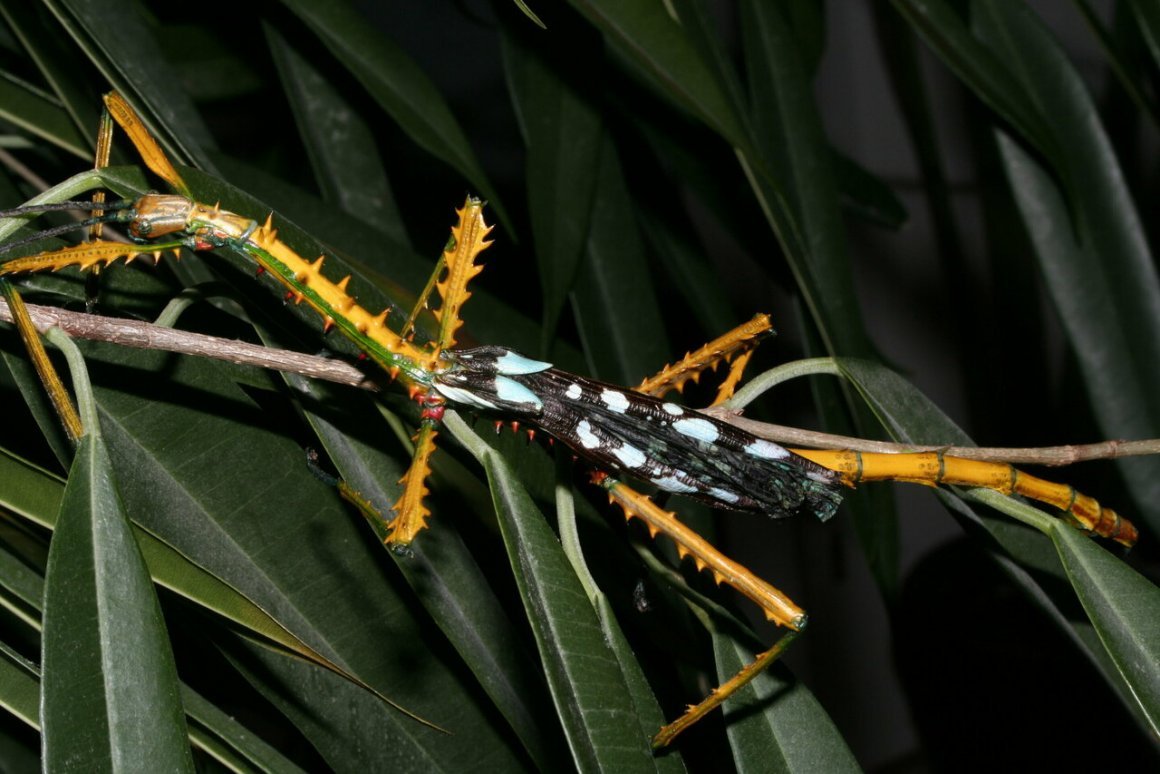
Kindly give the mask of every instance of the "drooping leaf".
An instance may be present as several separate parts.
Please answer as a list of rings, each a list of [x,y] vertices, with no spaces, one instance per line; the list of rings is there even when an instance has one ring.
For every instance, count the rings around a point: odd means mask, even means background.
[[[45,586],[41,711],[46,768],[96,767],[127,770],[140,766],[163,771],[192,771],[176,671],[156,596],[120,501],[110,459],[102,441],[91,429],[81,442],[62,500],[60,517],[50,551]]]
[[[650,731],[643,728],[635,712],[626,679],[603,634],[598,618],[560,547],[559,541],[503,458],[479,439],[472,439],[462,421],[452,417],[447,425],[486,468],[512,567],[535,635],[557,712],[566,735],[574,764],[581,770],[647,771],[656,769],[648,743]]]

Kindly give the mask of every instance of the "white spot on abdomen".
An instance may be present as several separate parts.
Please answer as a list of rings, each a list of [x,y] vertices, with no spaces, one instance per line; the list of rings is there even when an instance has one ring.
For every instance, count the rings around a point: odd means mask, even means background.
[[[781,446],[765,440],[759,439],[744,447],[744,451],[750,455],[764,459],[782,459],[789,456],[789,452]]]
[[[586,449],[592,449],[596,448],[600,445],[600,441],[592,432],[590,423],[586,420],[582,420],[576,427],[576,434],[582,446]]]
[[[663,490],[674,493],[685,494],[695,492],[696,488],[683,482],[676,478],[671,476],[654,478],[650,481]]]
[[[708,420],[699,418],[681,419],[674,422],[672,426],[677,432],[687,436],[710,444],[715,442],[720,434],[718,428]]]
[[[530,359],[518,353],[509,350],[495,360],[498,373],[508,375],[522,375],[540,372],[553,366],[549,363]]]
[[[565,392],[566,397],[572,400],[578,400],[582,394],[582,390],[578,383],[571,383]]]
[[[623,413],[628,409],[629,401],[623,393],[612,390],[605,389],[601,392],[600,399],[612,412]]]
[[[713,497],[722,502],[730,504],[738,502],[740,498],[737,494],[727,490],[719,488],[711,488],[708,493]]]
[[[638,468],[645,464],[646,457],[642,451],[629,445],[625,444],[610,452],[627,468]]]

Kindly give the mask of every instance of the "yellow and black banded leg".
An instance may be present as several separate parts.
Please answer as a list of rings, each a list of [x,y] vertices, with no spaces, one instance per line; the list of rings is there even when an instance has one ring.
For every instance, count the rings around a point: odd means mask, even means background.
[[[898,481],[932,486],[955,485],[986,488],[1005,494],[1016,494],[1059,508],[1070,522],[1083,532],[1131,547],[1139,537],[1135,526],[1111,509],[1068,485],[1051,482],[1028,474],[1007,463],[963,459],[938,452],[916,452],[895,454],[801,449],[789,449],[794,453],[839,473],[846,485],[852,487],[864,481]],[[710,343],[642,383],[639,391],[659,395],[670,389],[680,389],[687,380],[697,378],[701,372],[733,357],[729,374],[722,383],[712,405],[718,405],[731,397],[756,344],[771,329],[767,315],[759,316]]]
[[[844,483],[851,487],[866,481],[900,481],[930,486],[951,485],[986,488],[1005,494],[1016,494],[1059,508],[1077,528],[1092,535],[1110,539],[1128,547],[1134,544],[1138,536],[1136,527],[1109,508],[1102,507],[1095,499],[1078,492],[1069,485],[1051,482],[1028,474],[1007,463],[963,459],[938,452],[918,452],[894,454],[861,452],[846,450],[839,451],[792,449],[795,453],[841,474]]]

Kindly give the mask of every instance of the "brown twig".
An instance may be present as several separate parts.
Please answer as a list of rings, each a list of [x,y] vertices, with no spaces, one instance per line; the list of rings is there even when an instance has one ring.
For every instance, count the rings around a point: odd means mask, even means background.
[[[813,448],[888,453],[923,452],[943,452],[949,456],[986,461],[1053,466],[1063,466],[1083,461],[1160,454],[1160,439],[1134,440],[1112,440],[1088,444],[1047,447],[967,447],[948,445],[915,445],[876,441],[766,423],[742,417],[727,409],[711,408],[705,412],[739,427],[759,437],[787,445]]]
[[[355,366],[342,360],[270,348],[250,343],[174,329],[143,322],[68,311],[46,306],[28,305],[31,320],[41,333],[54,326],[77,338],[104,341],[135,348],[167,351],[294,373],[371,390],[379,390],[378,385]],[[0,320],[11,322],[12,318],[6,302],[0,299]]]
[[[33,324],[42,332],[54,326],[77,338],[106,341],[124,346],[175,352],[299,374],[369,390],[379,390],[379,385],[355,366],[343,360],[269,348],[254,344],[168,328],[148,323],[66,311],[51,307],[28,305]],[[764,438],[787,445],[826,449],[851,449],[869,452],[900,453],[918,451],[941,451],[956,457],[1009,463],[1060,466],[1083,461],[1155,454],[1160,453],[1160,439],[1129,441],[1114,440],[1091,444],[1030,448],[1001,448],[938,446],[918,446],[861,439],[760,422],[723,409],[709,409],[705,412]],[[0,321],[12,322],[6,303],[0,298]]]

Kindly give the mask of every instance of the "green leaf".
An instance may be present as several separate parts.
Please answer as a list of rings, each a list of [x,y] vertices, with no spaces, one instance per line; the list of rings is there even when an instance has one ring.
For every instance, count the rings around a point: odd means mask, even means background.
[[[718,79],[718,75],[682,31],[680,21],[674,18],[663,3],[625,3],[618,0],[570,0],[571,5],[579,11],[605,36],[606,40],[629,58],[659,93],[698,117],[734,146],[746,146],[748,142],[738,110]]]
[[[832,165],[833,155],[824,134],[812,91],[793,39],[776,6],[765,3],[743,3],[743,39],[750,90],[751,116],[758,155],[751,160],[751,186],[764,198],[767,215],[782,244],[806,306],[828,352],[868,356],[870,351],[852,282]]]
[[[733,744],[734,760],[738,772],[857,772],[861,770],[838,730],[815,697],[781,665],[775,664],[730,698],[724,706],[728,734]],[[754,653],[728,634],[714,630],[713,643],[719,681],[727,680],[755,659]]]
[[[30,629],[39,630],[39,613],[43,592],[43,577],[31,568],[17,552],[17,547],[10,551],[5,547],[0,547],[0,605],[7,613],[26,624]]]
[[[974,36],[946,0],[893,0],[894,6],[943,61],[975,94],[1004,120],[1017,127],[1028,142],[1049,157],[1055,157],[1064,149],[1054,143],[1050,135],[1050,127],[1042,115],[1030,107],[1034,95],[1029,95],[1008,68],[1008,61],[998,52],[989,49]]]
[[[666,722],[646,677],[639,657],[635,655],[618,622],[611,602],[601,590],[592,574],[585,556],[578,529],[575,493],[568,484],[572,470],[570,455],[558,452],[555,456],[557,479],[555,497],[557,524],[562,550],[595,611],[606,642],[614,655],[628,691],[634,713],[644,728],[660,729]],[[654,751],[654,761],[658,772],[682,772],[686,770],[683,759],[676,749]],[[604,558],[605,551],[594,552],[594,557]]]
[[[737,325],[736,317],[731,311],[725,288],[719,281],[715,267],[706,262],[704,251],[687,223],[666,223],[662,215],[643,208],[637,213],[641,228],[651,250],[656,253],[660,262],[668,269],[670,278],[681,294],[686,305],[705,331],[726,331]]]
[[[549,770],[560,763],[551,741],[558,734],[554,723],[547,722],[551,708],[538,671],[530,668],[534,660],[484,572],[448,519],[436,518],[404,555],[392,555],[402,575],[518,737],[539,769]],[[342,414],[323,410],[307,413],[310,421],[345,482],[370,503],[385,511],[397,500],[402,489],[396,483],[405,471],[400,459],[383,452],[383,442],[367,444],[350,431],[357,427],[386,427],[374,407],[347,400]],[[339,405],[341,392],[295,376],[285,375],[306,404],[319,407]],[[438,474],[444,473],[453,463],[446,455],[438,455],[433,463]],[[440,475],[436,486],[452,484],[449,476]]]
[[[1104,24],[1096,11],[1087,0],[1075,0],[1075,4],[1099,44],[1118,83],[1141,114],[1147,116],[1154,125],[1160,125],[1160,117],[1155,106],[1141,90],[1131,72],[1133,63],[1128,57],[1135,52],[1136,46],[1120,46],[1126,37],[1134,45],[1142,36],[1151,48],[1150,32],[1148,25],[1150,20],[1139,14],[1140,29],[1129,31],[1127,24],[1117,24],[1115,30],[1125,32],[1118,41]],[[1154,4],[1145,13],[1156,14],[1158,6]],[[1127,15],[1117,13],[1118,18]],[[1131,33],[1138,32],[1139,37]]]
[[[381,231],[399,245],[409,245],[409,239],[390,184],[382,168],[382,162],[371,130],[351,104],[328,82],[321,71],[272,27],[266,26],[266,34],[275,62],[279,68],[285,90],[292,101],[296,119],[324,199]]]
[[[1153,59],[1154,65],[1160,65],[1160,6],[1152,0],[1128,0],[1127,5],[1135,17]]]
[[[1030,511],[1030,523],[1045,524],[1056,550],[1052,551],[1044,541],[1031,538],[1035,534],[983,509],[973,509],[949,492],[940,492],[940,497],[952,505],[952,512],[983,528],[1019,565],[1006,566],[1013,578],[1062,625],[1071,628],[1077,641],[1085,646],[1133,712],[1153,728],[1157,715],[1155,698],[1160,687],[1153,654],[1156,638],[1149,639],[1156,624],[1160,591],[1071,527],[1042,512],[992,492],[971,490],[964,498],[997,507],[1016,517],[1019,510]],[[922,445],[973,445],[970,439],[920,393],[893,372],[875,364],[851,359],[839,364],[897,440]],[[1083,603],[1099,638],[1091,637],[1085,621],[1072,622],[1060,609],[1068,604],[1069,592],[1058,583],[1065,579]]]
[[[889,194],[840,157],[816,107],[836,79],[817,77],[833,56],[817,0],[740,3],[723,13],[703,0],[582,0],[540,8],[549,29],[537,30],[508,1],[483,20],[432,3],[357,13],[353,4],[236,4],[227,17],[130,0],[53,0],[45,5],[5,0],[4,71],[54,96],[3,103],[13,120],[52,128],[67,117],[83,145],[90,141],[104,90],[123,88],[173,154],[220,166],[226,179],[185,171],[197,198],[274,225],[306,257],[327,253],[327,276],[346,273],[365,307],[407,312],[447,234],[453,199],[490,181],[529,238],[519,246],[505,221],[467,308],[465,338],[534,351],[543,344],[540,287],[549,310],[575,289],[576,322],[562,314],[549,358],[567,368],[635,379],[692,346],[760,310],[775,314],[785,338],[775,350],[872,351],[849,287],[856,270],[864,305],[885,303],[865,291],[890,285],[889,305],[920,315],[943,311],[921,265],[896,277],[894,256],[993,258],[961,263],[981,293],[967,315],[953,303],[943,315],[1002,336],[1006,358],[921,324],[918,335],[947,356],[922,362],[924,383],[956,378],[941,365],[964,363],[958,389],[989,436],[1020,442],[1087,440],[1089,415],[1108,401],[1151,399],[1155,329],[1120,313],[1156,301],[1122,260],[1147,265],[1151,255],[1124,238],[1132,206],[1123,191],[1084,177],[1087,165],[1114,177],[1116,157],[1143,203],[1150,200],[1145,106],[1110,95],[1108,148],[1087,138],[1096,116],[1064,100],[1074,67],[1059,56],[1030,67],[1043,36],[1018,26],[1023,3],[975,3],[974,15],[1004,32],[984,37],[951,10],[970,3],[897,0],[902,25],[918,26],[987,110],[971,103],[942,148],[919,137],[920,177],[906,191],[940,187],[930,161],[954,154],[954,179],[973,183],[942,198],[938,240],[921,227],[874,235],[874,252],[854,270],[845,260],[843,206],[897,223]],[[599,742],[572,758],[545,676],[545,658],[568,706],[599,707],[583,663],[567,670],[571,596],[528,580],[528,597],[545,605],[526,609],[477,464],[446,436],[431,480],[433,523],[408,557],[386,555],[368,526],[305,468],[301,446],[326,447],[330,464],[385,510],[394,499],[415,406],[384,384],[385,411],[351,390],[292,386],[255,370],[101,347],[88,349],[128,511],[149,526],[173,566],[198,568],[174,583],[243,622],[235,593],[342,669],[451,732],[449,736],[414,722],[340,676],[258,644],[240,627],[165,593],[161,597],[183,669],[210,666],[216,690],[188,714],[192,742],[226,767],[283,769],[287,762],[345,770],[569,769],[579,760],[617,769],[619,750],[639,751],[659,724],[645,670],[672,717],[711,673],[702,625],[676,595],[650,591],[652,615],[633,607],[641,557],[622,546],[619,518],[601,519],[582,497],[577,505],[591,575],[576,640],[602,654],[593,682],[619,671],[624,739],[581,711],[572,738]],[[950,506],[1028,591],[1096,663],[1138,722],[1142,745],[1153,736],[1149,679],[1155,612],[1136,588],[1007,516],[946,494]],[[1028,247],[990,145],[962,149],[949,141],[986,139],[998,124],[1038,161],[1068,216],[1040,222],[1086,250],[1076,255],[1108,267],[1106,294],[1070,313],[1067,323],[1109,328],[1106,370],[1083,372],[1032,324],[1042,307],[1030,257],[1055,245]],[[184,311],[182,327],[240,338],[270,337],[298,350],[343,350],[340,342],[294,320],[248,264],[225,256],[100,273],[102,313],[153,317],[184,282],[213,297]],[[749,770],[849,765],[830,722],[778,682],[771,697],[703,724],[679,746],[690,759]],[[23,653],[38,624],[34,600],[47,534],[22,515],[0,529],[0,599]],[[1150,36],[1139,2],[1119,10],[1121,85],[1149,95]],[[10,375],[0,371],[0,398],[7,398],[2,444],[45,468],[55,464]],[[956,434],[909,392],[870,379],[880,409],[902,432],[948,440]],[[556,481],[539,448],[497,441],[519,483],[545,513]],[[0,460],[0,501],[42,508],[63,485],[39,470],[30,485]],[[24,130],[18,160],[49,180],[79,166],[70,154]],[[77,273],[24,279],[24,289],[78,307],[87,300]],[[504,35],[546,54],[505,82],[499,64]],[[133,167],[100,175],[127,198],[158,184]],[[407,227],[385,234],[374,202],[384,190],[394,190]],[[550,539],[511,548],[520,566],[557,561]],[[249,746],[229,716],[262,716],[267,747]],[[903,103],[914,103],[914,58],[889,74]],[[890,545],[868,554],[889,599],[894,563]],[[775,405],[779,417],[802,417],[807,390],[789,390]],[[1071,585],[1102,601],[1086,622]],[[893,527],[876,512],[857,529],[885,536]],[[1084,63],[1093,84],[1109,81],[1106,60]],[[850,390],[835,389],[826,404],[847,415]],[[625,762],[678,769],[677,754]],[[21,199],[6,170],[0,177],[6,207]],[[981,388],[998,379],[1018,384],[1024,397]],[[981,249],[975,221],[953,221],[978,209],[987,215]],[[31,732],[12,719],[25,767]],[[747,638],[719,642],[740,664]],[[1093,492],[1117,508],[1126,497],[1106,488]],[[865,64],[856,46],[842,48],[854,68]],[[857,163],[879,170],[878,146]],[[361,128],[352,135],[334,131],[348,117]],[[1081,195],[1106,197],[1104,211],[1081,201]],[[22,357],[0,330],[5,358]],[[448,192],[448,172],[465,182]]]
[[[333,674],[263,648],[251,648],[248,652],[231,649],[225,651],[234,667],[280,712],[292,721],[334,771],[394,771],[398,770],[457,771],[474,763],[491,764],[497,770],[516,769],[516,763],[493,746],[480,747],[472,757],[460,749],[457,764],[454,753],[440,748],[439,743],[461,749],[464,740],[456,733],[423,727],[417,738],[396,728],[398,712],[365,691],[351,692],[342,686],[349,685]],[[304,702],[301,697],[328,696],[328,702]]]
[[[147,105],[166,132],[160,134],[163,142],[170,141],[182,159],[192,161],[202,168],[213,169],[204,153],[213,146],[212,139],[188,95],[172,86],[179,81],[163,53],[162,43],[143,19],[140,7],[126,0],[105,0],[97,4],[86,0],[53,0],[54,12],[64,27],[111,84],[136,106]],[[144,118],[149,125],[152,117],[146,113]]]
[[[548,28],[523,0],[512,0],[516,6],[524,15],[542,29]]]
[[[54,103],[43,94],[39,94],[24,86],[0,78],[0,117],[22,129],[49,141],[70,153],[83,158],[89,155],[87,144],[60,106]]]
[[[105,445],[91,430],[81,441],[61,506],[61,513],[50,551],[45,584],[42,707],[45,766],[51,769],[90,767],[130,770],[143,766],[156,771],[193,771],[175,668],[156,597],[121,504]]]
[[[10,0],[1,0],[0,13],[29,56],[34,60],[43,78],[45,87],[56,96],[72,123],[72,131],[80,140],[80,156],[87,161],[91,159],[96,139],[95,135],[100,106],[94,98],[90,67],[87,59],[71,45],[68,36],[60,29],[49,29],[52,12],[46,4],[33,4]]]
[[[1087,388],[1093,396],[1093,410],[1107,436],[1128,438],[1155,435],[1155,394],[1146,386],[1155,383],[1150,366],[1136,359],[1141,349],[1155,346],[1150,337],[1125,319],[1133,310],[1120,308],[1118,267],[1126,269],[1121,258],[1107,253],[1097,245],[1077,243],[1071,235],[1072,217],[1054,182],[1039,165],[1006,137],[998,136],[1000,152],[1047,283],[1078,361]],[[1154,457],[1118,460],[1138,504],[1150,503],[1160,492],[1160,481],[1155,478],[1159,463]],[[1160,526],[1153,508],[1142,507],[1139,514],[1155,528]]]
[[[543,335],[540,350],[542,356],[552,357],[550,346],[584,251],[591,215],[604,128],[599,112],[580,91],[584,69],[578,66],[583,45],[571,44],[566,50],[531,43],[526,36],[509,34],[502,37],[505,69],[527,148],[527,199],[539,267],[544,309]]]
[[[492,205],[513,239],[515,232],[500,200],[475,156],[468,138],[444,99],[427,76],[397,45],[381,34],[348,4],[338,2],[322,4],[292,0],[284,0],[284,4],[315,32],[333,55],[346,66],[379,105],[389,113],[415,143],[459,172],[479,195]]]
[[[319,665],[371,690],[348,673],[297,638],[257,605],[147,531],[136,525],[131,525],[139,548],[153,580],[159,585],[239,626],[256,640]],[[63,486],[59,480],[0,448],[0,471],[12,485],[0,493],[0,503],[42,527],[55,530]],[[43,591],[26,589],[22,596],[26,602],[39,601]],[[10,571],[0,583],[7,585],[19,579]]]
[[[1154,301],[1160,294],[1160,282],[1144,231],[1117,160],[1083,83],[1039,24],[1025,13],[1013,12],[1009,5],[980,3],[979,24],[1030,93],[1035,95],[1032,102],[1041,114],[1058,118],[1050,126],[1055,143],[1072,150],[1049,172],[1007,137],[999,136],[1000,154],[1049,290],[1078,361],[1100,428],[1109,439],[1160,436],[1160,309]],[[1156,528],[1160,528],[1160,515],[1143,505],[1160,497],[1160,458],[1125,460],[1120,464],[1143,515]]]
[[[886,182],[838,151],[834,151],[834,175],[836,184],[841,194],[845,208],[876,224],[888,229],[897,230],[903,226],[909,217],[905,206]]]
[[[1154,735],[1160,733],[1160,590],[1126,564],[1071,528],[1057,523],[1052,532],[1052,538],[1068,576],[1103,645],[1128,689],[1127,693],[1138,705]]]
[[[610,649],[597,616],[551,528],[503,458],[470,431],[460,418],[448,418],[447,427],[480,462],[487,472],[508,555],[540,653],[556,707],[576,767],[581,770],[644,771],[656,769],[648,743],[652,731],[644,729],[634,710],[631,694],[615,653]]]
[[[599,168],[584,262],[581,266],[573,299],[574,314],[592,360],[588,369],[594,376],[622,384],[634,384],[652,373],[657,366],[665,362],[669,351],[661,319],[660,305],[637,225],[631,215],[631,203],[619,159],[611,142],[606,138],[599,157]]]
[[[666,722],[646,677],[642,666],[617,622],[612,606],[605,595],[599,594],[595,600],[595,610],[607,644],[617,660],[617,665],[624,680],[632,705],[633,714],[639,719],[639,726],[646,734],[653,733],[661,728]],[[653,764],[657,772],[685,772],[686,768],[679,750],[653,751]]]
[[[259,736],[243,726],[235,719],[211,703],[184,684],[182,690],[182,700],[189,717],[189,732],[192,743],[203,752],[231,770],[243,771],[248,768],[256,770],[285,773],[303,771],[299,767],[279,753],[277,749],[263,741]]]
[[[331,718],[321,724],[316,712],[302,730],[323,735],[313,741],[338,752],[353,747],[348,736],[375,720],[381,751],[365,751],[377,765],[411,755],[432,758],[451,768],[475,755],[503,759],[509,743],[482,717],[482,703],[436,633],[433,643],[421,610],[413,610],[413,600],[383,569],[383,546],[364,540],[363,528],[341,506],[334,492],[307,471],[299,445],[273,430],[257,406],[229,379],[229,370],[213,363],[98,347],[90,356],[114,356],[126,374],[167,373],[167,397],[142,396],[132,382],[113,381],[97,391],[105,434],[119,469],[133,472],[131,485],[122,488],[127,507],[147,529],[259,605],[297,637],[407,710],[456,731],[451,740],[383,703],[369,692],[336,676],[333,681],[316,673],[327,671],[272,654],[270,667],[291,682],[264,689],[281,691],[292,684],[308,695],[324,686],[328,696],[344,698],[327,705]],[[345,724],[354,707],[368,718],[357,727]],[[194,394],[211,403],[187,405]]]
[[[35,729],[39,729],[39,717],[40,689],[39,672],[35,665],[29,662],[5,644],[0,642],[0,706],[9,713]]]

